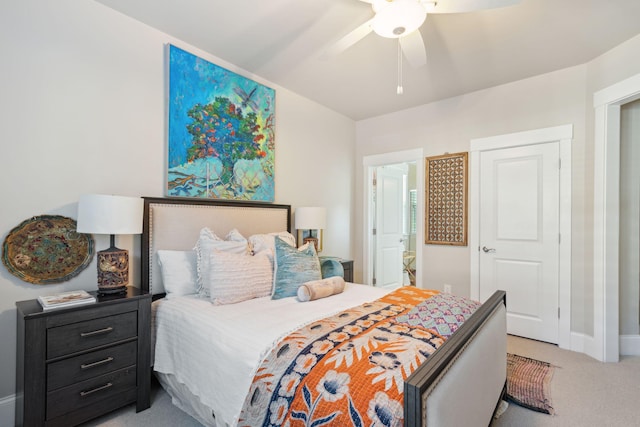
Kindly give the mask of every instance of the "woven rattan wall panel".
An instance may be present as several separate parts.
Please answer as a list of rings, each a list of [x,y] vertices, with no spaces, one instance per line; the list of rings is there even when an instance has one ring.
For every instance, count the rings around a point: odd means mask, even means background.
[[[426,187],[425,244],[454,245],[467,246],[467,226],[468,172],[468,152],[463,152],[430,157],[426,158]]]

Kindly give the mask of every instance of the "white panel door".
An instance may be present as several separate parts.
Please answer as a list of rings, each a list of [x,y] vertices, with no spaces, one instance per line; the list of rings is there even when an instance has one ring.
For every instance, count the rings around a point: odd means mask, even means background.
[[[558,343],[559,270],[559,143],[541,144],[481,152],[480,161],[480,297],[483,302],[497,289],[507,291],[507,311],[508,333],[551,343]]]
[[[405,249],[403,238],[403,202],[404,180],[406,173],[406,167],[394,166],[377,167],[376,200],[376,249],[375,270],[376,286],[394,288],[403,286],[403,253]]]

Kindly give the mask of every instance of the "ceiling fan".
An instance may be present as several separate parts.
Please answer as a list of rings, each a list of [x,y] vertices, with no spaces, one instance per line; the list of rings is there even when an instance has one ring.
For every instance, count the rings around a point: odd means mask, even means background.
[[[372,32],[384,37],[398,39],[401,50],[411,65],[417,68],[426,64],[426,57],[425,46],[419,28],[424,22],[429,13],[462,13],[494,8],[509,6],[520,2],[522,0],[358,0],[371,5],[374,13],[373,18],[362,24],[339,40],[324,54],[328,57],[339,54],[359,41]]]

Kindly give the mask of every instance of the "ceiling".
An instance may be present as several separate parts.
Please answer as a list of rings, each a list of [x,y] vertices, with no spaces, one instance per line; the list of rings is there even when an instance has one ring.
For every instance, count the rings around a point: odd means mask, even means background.
[[[241,68],[281,86],[356,120],[372,117],[553,71],[585,63],[640,33],[640,0],[523,0],[515,6],[462,14],[430,14],[420,30],[426,45],[427,64],[417,69],[403,62],[404,95],[397,95],[397,40],[384,38],[372,33],[342,53],[327,59],[322,56],[333,43],[373,16],[370,4],[354,0],[95,0],[103,4]]]

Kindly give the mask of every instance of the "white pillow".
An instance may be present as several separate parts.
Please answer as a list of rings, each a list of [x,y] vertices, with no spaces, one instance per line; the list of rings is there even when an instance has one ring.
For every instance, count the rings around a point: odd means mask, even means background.
[[[289,232],[284,231],[282,232],[276,232],[265,234],[258,234],[250,236],[248,240],[251,250],[253,254],[265,253],[273,260],[275,252],[275,236],[279,237],[291,246],[295,248],[296,244],[295,237]]]
[[[168,299],[173,295],[189,295],[197,293],[197,269],[196,252],[190,251],[158,250],[157,255],[165,291]]]
[[[228,252],[236,254],[246,254],[249,252],[247,240],[236,230],[232,230],[227,237],[235,240],[222,240],[213,232],[209,228],[205,227],[200,232],[199,238],[194,249],[197,257],[197,272],[198,294],[205,297],[209,298],[209,286],[210,280],[208,276],[209,268],[210,253],[215,250],[216,251]]]
[[[271,262],[266,254],[251,255],[214,251],[209,254],[209,271],[207,275],[209,281],[208,286],[211,302],[215,305],[231,304],[251,299],[271,295],[272,275]]]
[[[247,239],[236,229],[235,228],[231,230],[230,230],[224,240],[229,241],[242,242],[247,243]]]

